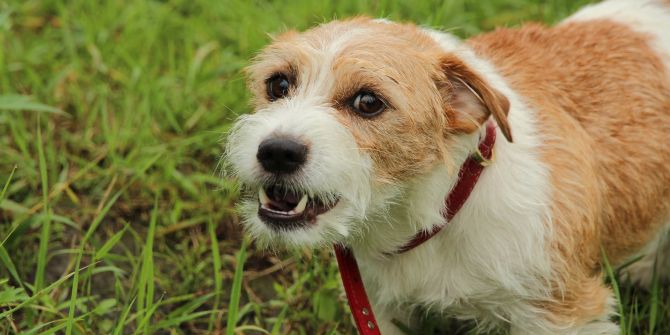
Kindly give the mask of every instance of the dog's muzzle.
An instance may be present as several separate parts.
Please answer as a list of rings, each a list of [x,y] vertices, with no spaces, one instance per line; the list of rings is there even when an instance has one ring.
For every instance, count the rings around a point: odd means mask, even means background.
[[[273,182],[261,186],[258,195],[259,205],[258,214],[261,220],[269,226],[275,229],[288,230],[302,227],[316,222],[317,216],[328,211],[337,204],[338,199],[332,197],[321,197],[299,189],[296,185],[291,185],[289,181],[294,174],[298,173],[306,163],[309,149],[305,144],[291,138],[283,137],[265,139],[259,146],[256,157],[260,164],[267,173],[272,175]]]

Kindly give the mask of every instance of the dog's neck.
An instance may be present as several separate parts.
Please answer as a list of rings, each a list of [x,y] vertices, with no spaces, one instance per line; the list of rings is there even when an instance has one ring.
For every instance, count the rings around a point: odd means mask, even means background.
[[[373,214],[368,216],[368,221],[361,224],[368,228],[363,238],[352,241],[351,245],[358,257],[386,258],[406,244],[417,234],[447,223],[444,218],[445,208],[445,200],[457,182],[459,170],[468,157],[476,152],[480,139],[484,138],[486,130],[483,126],[479,131],[473,134],[459,136],[450,146],[452,155],[450,165],[443,163],[438,164],[426,173],[402,185],[394,186],[392,190],[387,189],[383,192],[393,194],[385,202],[384,206],[375,210]]]

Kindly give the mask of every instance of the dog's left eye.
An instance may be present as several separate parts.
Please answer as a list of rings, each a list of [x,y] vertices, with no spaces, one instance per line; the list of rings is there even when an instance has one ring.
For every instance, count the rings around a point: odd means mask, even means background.
[[[351,104],[355,111],[359,114],[366,117],[371,117],[380,114],[386,107],[384,101],[379,98],[373,93],[365,91],[360,91],[354,98]]]
[[[288,94],[290,86],[289,80],[287,76],[283,74],[275,74],[266,81],[268,98],[272,101],[283,98]]]

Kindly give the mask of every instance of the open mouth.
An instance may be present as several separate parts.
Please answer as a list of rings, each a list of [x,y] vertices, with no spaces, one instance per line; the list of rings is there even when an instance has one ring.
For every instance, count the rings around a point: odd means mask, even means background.
[[[276,228],[289,229],[296,228],[315,223],[318,215],[325,213],[334,207],[337,203],[339,199],[332,201],[325,201],[317,196],[309,195],[304,192],[294,191],[278,185],[260,186],[259,195],[259,206],[258,215],[265,223]]]

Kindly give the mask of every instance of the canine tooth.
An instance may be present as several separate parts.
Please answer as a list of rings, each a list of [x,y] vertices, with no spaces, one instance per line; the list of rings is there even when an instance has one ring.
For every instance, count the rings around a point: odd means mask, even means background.
[[[308,199],[308,197],[305,193],[301,199],[297,206],[292,210],[296,212],[297,213],[301,213],[305,210]]]
[[[270,200],[265,191],[263,187],[260,187],[259,194],[259,199],[262,205],[266,205],[270,203]]]

